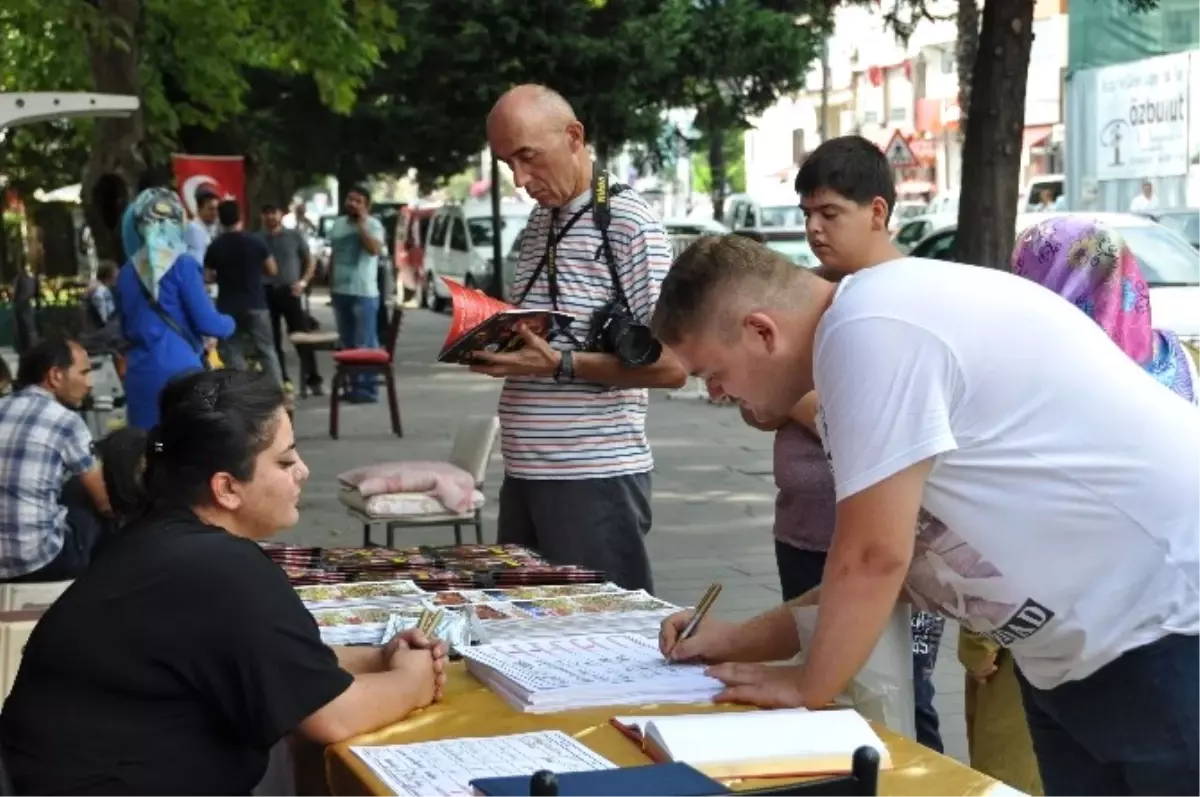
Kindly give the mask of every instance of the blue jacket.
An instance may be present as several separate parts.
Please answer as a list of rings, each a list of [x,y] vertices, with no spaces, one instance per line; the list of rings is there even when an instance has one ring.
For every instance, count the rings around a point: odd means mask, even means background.
[[[232,317],[218,313],[205,288],[201,264],[190,255],[182,254],[159,282],[158,303],[188,337],[187,341],[168,325],[149,303],[138,283],[138,276],[132,261],[127,261],[119,273],[116,286],[124,336],[129,344],[125,381],[128,425],[148,430],[158,422],[158,396],[163,386],[172,378],[180,374],[202,368],[202,337],[229,338],[236,328]]]

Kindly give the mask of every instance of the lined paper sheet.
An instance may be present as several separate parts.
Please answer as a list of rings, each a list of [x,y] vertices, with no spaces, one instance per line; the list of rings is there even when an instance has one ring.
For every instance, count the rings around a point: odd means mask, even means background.
[[[665,702],[707,702],[724,688],[721,682],[704,674],[704,666],[668,663],[659,651],[655,640],[631,635],[596,635],[504,642],[462,650],[469,671],[520,710],[536,712],[558,711],[584,707]]]
[[[558,773],[614,769],[615,765],[561,731],[546,731],[503,736],[462,738],[404,745],[374,746],[354,746],[350,748],[394,794],[404,797],[472,795],[470,781],[482,778],[528,775],[543,769]]]

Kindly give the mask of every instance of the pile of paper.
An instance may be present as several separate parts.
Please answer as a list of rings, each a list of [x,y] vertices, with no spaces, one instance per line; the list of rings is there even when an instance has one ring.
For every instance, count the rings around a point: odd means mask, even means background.
[[[562,773],[612,769],[614,764],[560,731],[544,731],[495,737],[447,739],[440,741],[376,747],[356,746],[350,748],[392,792],[403,797],[426,797],[430,795],[456,797],[474,794],[469,784],[474,779],[509,776],[529,776],[540,770]]]
[[[462,650],[469,671],[518,710],[530,713],[546,713],[592,707],[670,703],[710,702],[723,688],[722,683],[705,675],[702,666],[666,662],[658,650],[655,640],[627,634],[524,640],[486,645]]]

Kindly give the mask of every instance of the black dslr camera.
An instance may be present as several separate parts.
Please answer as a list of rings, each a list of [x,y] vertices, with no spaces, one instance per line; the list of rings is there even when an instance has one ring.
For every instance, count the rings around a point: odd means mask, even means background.
[[[624,366],[633,368],[651,365],[657,362],[662,352],[662,345],[654,336],[648,326],[637,321],[620,297],[613,299],[594,313],[584,348],[588,351],[602,352],[615,355]]]
[[[620,193],[627,186],[609,186],[607,174],[604,169],[598,169],[593,178],[593,207],[594,219],[603,239],[602,250],[613,281],[614,297],[593,313],[588,334],[583,349],[615,355],[624,366],[633,368],[651,365],[657,362],[662,352],[662,345],[654,336],[648,326],[639,322],[632,313],[624,292],[608,238],[608,230],[611,213],[608,195]]]

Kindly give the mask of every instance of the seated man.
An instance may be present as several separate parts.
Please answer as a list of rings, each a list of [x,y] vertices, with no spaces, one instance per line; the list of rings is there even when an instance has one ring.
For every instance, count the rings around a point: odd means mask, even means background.
[[[108,501],[100,469],[92,450],[92,435],[80,415],[75,410],[91,388],[90,358],[80,344],[60,338],[39,341],[20,358],[15,393],[0,400],[0,523],[0,581],[53,581],[73,579],[89,564],[92,549],[107,526]]]

